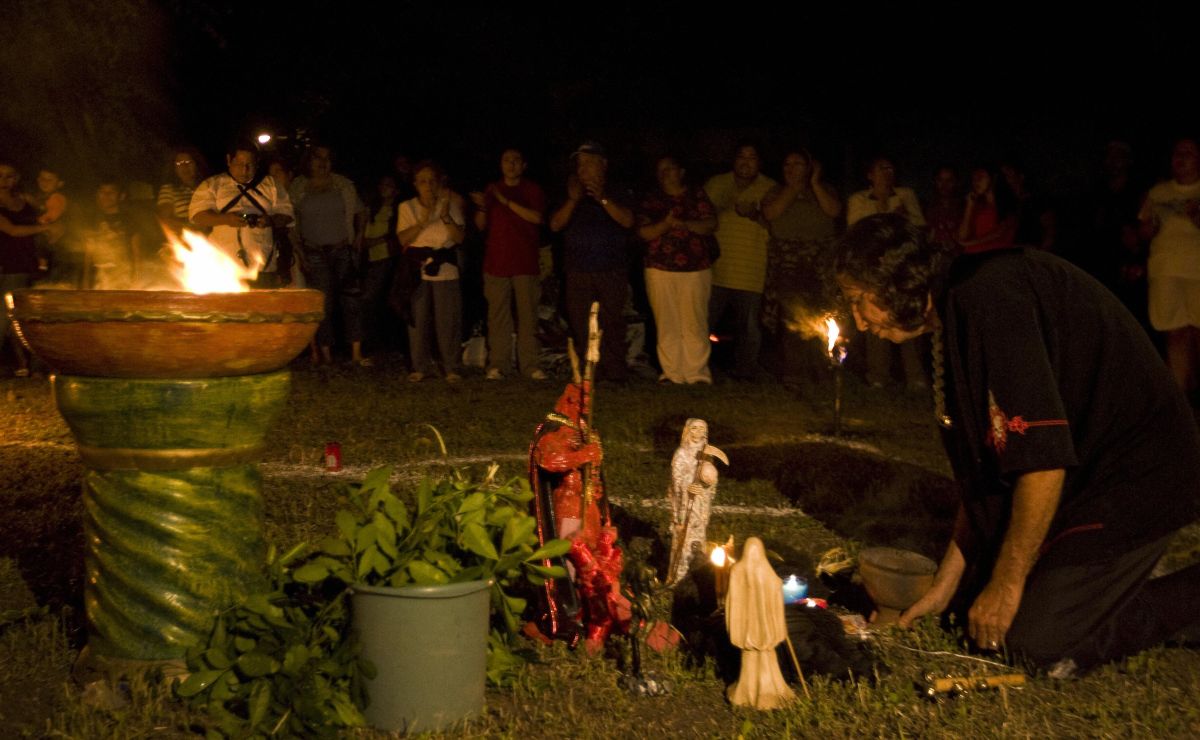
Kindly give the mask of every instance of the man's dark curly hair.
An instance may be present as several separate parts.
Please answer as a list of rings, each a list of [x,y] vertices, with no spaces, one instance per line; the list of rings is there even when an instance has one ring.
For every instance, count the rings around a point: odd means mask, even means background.
[[[880,214],[863,219],[852,226],[842,238],[835,273],[872,293],[880,307],[890,310],[898,326],[906,330],[916,330],[924,325],[929,296],[939,294],[952,255],[944,249],[928,242],[922,230],[910,224],[905,217],[895,214]]]

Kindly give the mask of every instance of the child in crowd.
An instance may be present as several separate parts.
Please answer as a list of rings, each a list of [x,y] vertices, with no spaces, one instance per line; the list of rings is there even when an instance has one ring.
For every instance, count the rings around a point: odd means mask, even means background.
[[[38,211],[38,223],[47,226],[64,224],[69,203],[62,191],[66,184],[56,169],[44,166],[39,172],[36,181],[38,190],[33,199],[33,203]],[[61,230],[57,229],[53,232],[39,236],[37,246],[38,274],[45,276],[51,269],[51,257],[55,254],[57,238],[55,234],[61,235]]]
[[[101,179],[95,195],[96,215],[83,232],[84,257],[83,264],[84,287],[101,290],[130,289],[137,280],[140,266],[141,241],[128,212],[123,207],[125,191],[121,183],[114,178]]]
[[[65,215],[68,205],[68,200],[62,192],[65,183],[57,171],[44,166],[39,172],[37,179],[38,192],[35,204],[39,210],[38,223],[44,225],[58,223]]]

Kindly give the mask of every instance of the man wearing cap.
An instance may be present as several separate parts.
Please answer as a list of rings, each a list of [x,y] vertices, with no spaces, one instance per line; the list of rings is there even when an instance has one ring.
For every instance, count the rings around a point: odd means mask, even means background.
[[[626,379],[624,308],[628,294],[628,241],[634,218],[627,193],[616,191],[607,181],[608,159],[605,149],[598,142],[586,141],[571,156],[576,169],[567,181],[567,199],[550,219],[551,231],[564,233],[565,302],[568,320],[577,347],[587,347],[589,309],[593,300],[600,303],[599,321],[602,332],[600,376],[607,380],[622,381]]]
[[[761,346],[761,330],[759,322],[766,272],[768,233],[761,214],[761,200],[777,183],[760,172],[760,157],[756,145],[745,143],[736,147],[733,171],[712,177],[705,185],[705,191],[717,210],[718,223],[715,236],[720,249],[720,256],[713,265],[709,313],[709,326],[714,330],[726,312],[731,312],[736,326],[735,375],[750,380],[763,374],[757,363]]]

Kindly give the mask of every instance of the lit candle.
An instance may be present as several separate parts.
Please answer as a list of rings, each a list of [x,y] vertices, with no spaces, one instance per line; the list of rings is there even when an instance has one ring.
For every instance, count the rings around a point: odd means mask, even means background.
[[[714,575],[714,584],[718,608],[723,605],[725,596],[728,586],[729,573],[726,566],[727,560],[727,556],[724,547],[719,546],[713,548],[710,557],[710,561],[713,567]]]
[[[800,578],[793,574],[784,582],[782,587],[784,600],[785,604],[794,604],[799,602],[805,598],[807,593],[807,582],[805,578]]]

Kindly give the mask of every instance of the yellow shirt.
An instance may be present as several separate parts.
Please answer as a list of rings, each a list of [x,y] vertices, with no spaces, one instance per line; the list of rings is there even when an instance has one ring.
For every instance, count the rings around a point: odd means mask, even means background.
[[[705,185],[705,191],[717,210],[718,224],[715,235],[722,254],[713,266],[712,285],[759,293],[763,291],[766,271],[768,231],[761,222],[761,216],[750,218],[739,215],[736,209],[759,211],[762,198],[776,185],[775,181],[761,174],[745,188],[738,191],[733,172],[712,177]]]

